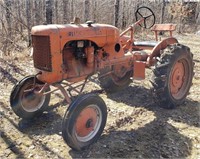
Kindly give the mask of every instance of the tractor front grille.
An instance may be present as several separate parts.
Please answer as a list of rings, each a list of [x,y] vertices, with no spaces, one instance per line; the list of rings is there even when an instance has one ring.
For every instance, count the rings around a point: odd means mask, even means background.
[[[51,56],[50,41],[50,37],[48,36],[37,36],[33,35],[32,37],[33,53],[34,67],[39,69],[42,70],[50,72],[52,71],[52,61]]]

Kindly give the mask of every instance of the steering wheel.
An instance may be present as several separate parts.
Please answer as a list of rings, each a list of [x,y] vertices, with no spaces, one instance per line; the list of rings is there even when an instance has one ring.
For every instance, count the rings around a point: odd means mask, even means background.
[[[148,29],[152,27],[155,23],[155,15],[151,9],[147,7],[143,6],[144,7],[139,7],[135,13],[136,21],[140,20],[141,18],[145,18],[144,19],[143,23],[140,23],[139,25],[144,28]]]

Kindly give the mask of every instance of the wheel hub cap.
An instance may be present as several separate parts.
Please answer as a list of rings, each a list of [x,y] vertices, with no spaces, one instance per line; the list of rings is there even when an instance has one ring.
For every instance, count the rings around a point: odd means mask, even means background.
[[[36,111],[41,108],[45,100],[45,96],[44,96],[37,94],[34,93],[34,89],[33,91],[24,92],[21,98],[21,102],[22,106],[24,109],[25,110],[28,112],[32,112]],[[25,90],[29,89],[33,86],[26,88]]]
[[[78,136],[83,137],[87,136],[88,135],[94,130],[94,126],[95,126],[97,121],[98,115],[95,109],[91,107],[87,107],[89,108],[85,108],[79,115],[76,122],[76,132]]]
[[[172,93],[175,94],[177,93],[183,84],[184,80],[184,67],[182,63],[181,62],[177,62],[174,67],[172,75],[172,81],[171,83]]]

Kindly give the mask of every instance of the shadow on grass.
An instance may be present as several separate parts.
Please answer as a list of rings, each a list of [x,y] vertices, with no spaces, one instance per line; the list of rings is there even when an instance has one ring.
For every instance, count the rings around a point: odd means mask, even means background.
[[[21,119],[18,124],[18,129],[22,132],[31,135],[40,135],[44,134],[49,135],[54,134],[58,134],[62,131],[61,130],[62,117],[57,113],[58,112],[53,110],[55,109],[62,105],[67,105],[66,101],[64,100],[62,101],[57,103],[53,105],[50,105],[47,109],[41,116],[33,118],[34,119],[27,120]],[[40,130],[42,131],[38,131],[38,129]],[[67,110],[67,107],[66,108]]]
[[[24,155],[24,153],[16,146],[16,142],[11,139],[10,136],[8,136],[5,132],[1,132],[1,138],[2,138],[4,143],[7,145],[7,149],[10,149],[13,153],[17,155],[18,158],[25,158]],[[4,157],[6,157],[5,155]]]
[[[62,117],[52,110],[58,107],[58,106],[66,104],[65,100],[58,103],[49,107],[48,112],[49,113],[45,112],[40,117],[34,118],[30,120],[22,120],[24,119],[19,120],[18,125],[14,120],[14,119],[11,115],[13,114],[9,108],[2,102],[0,102],[1,107],[3,111],[0,114],[6,121],[10,123],[9,128],[11,124],[15,128],[11,128],[14,130],[13,132],[6,132],[6,130],[8,130],[3,128],[0,132],[1,137],[5,145],[6,144],[7,145],[6,149],[12,150],[10,151],[15,154],[17,158],[27,158],[27,157],[24,152],[24,149],[21,150],[19,145],[18,145],[16,141],[13,140],[13,134],[15,137],[15,131],[14,129],[20,130],[23,134],[27,134],[29,139],[31,140],[33,145],[40,147],[43,151],[47,151],[51,156],[54,156],[58,158],[62,158],[60,155],[42,141],[38,143],[34,136],[41,135],[48,135],[55,134],[62,135],[60,134],[61,128],[61,123]],[[3,125],[0,127],[4,127],[7,125]],[[18,138],[15,139],[18,140]]]
[[[9,61],[3,60],[5,59],[0,58],[0,62],[1,61],[7,65],[15,72],[23,76],[25,76],[24,70],[23,70],[16,65],[8,62]]]
[[[5,79],[9,80],[12,84],[16,84],[17,83],[17,79],[13,77],[13,75],[9,73],[11,72],[9,72],[0,66],[0,72],[2,72],[3,76],[2,80]]]

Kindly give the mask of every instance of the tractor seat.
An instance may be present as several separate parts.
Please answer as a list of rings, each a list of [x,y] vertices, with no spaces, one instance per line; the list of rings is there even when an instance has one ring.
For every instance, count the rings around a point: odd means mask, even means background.
[[[137,46],[146,47],[153,47],[157,45],[159,43],[156,41],[135,41],[134,43],[133,41],[133,46]]]

